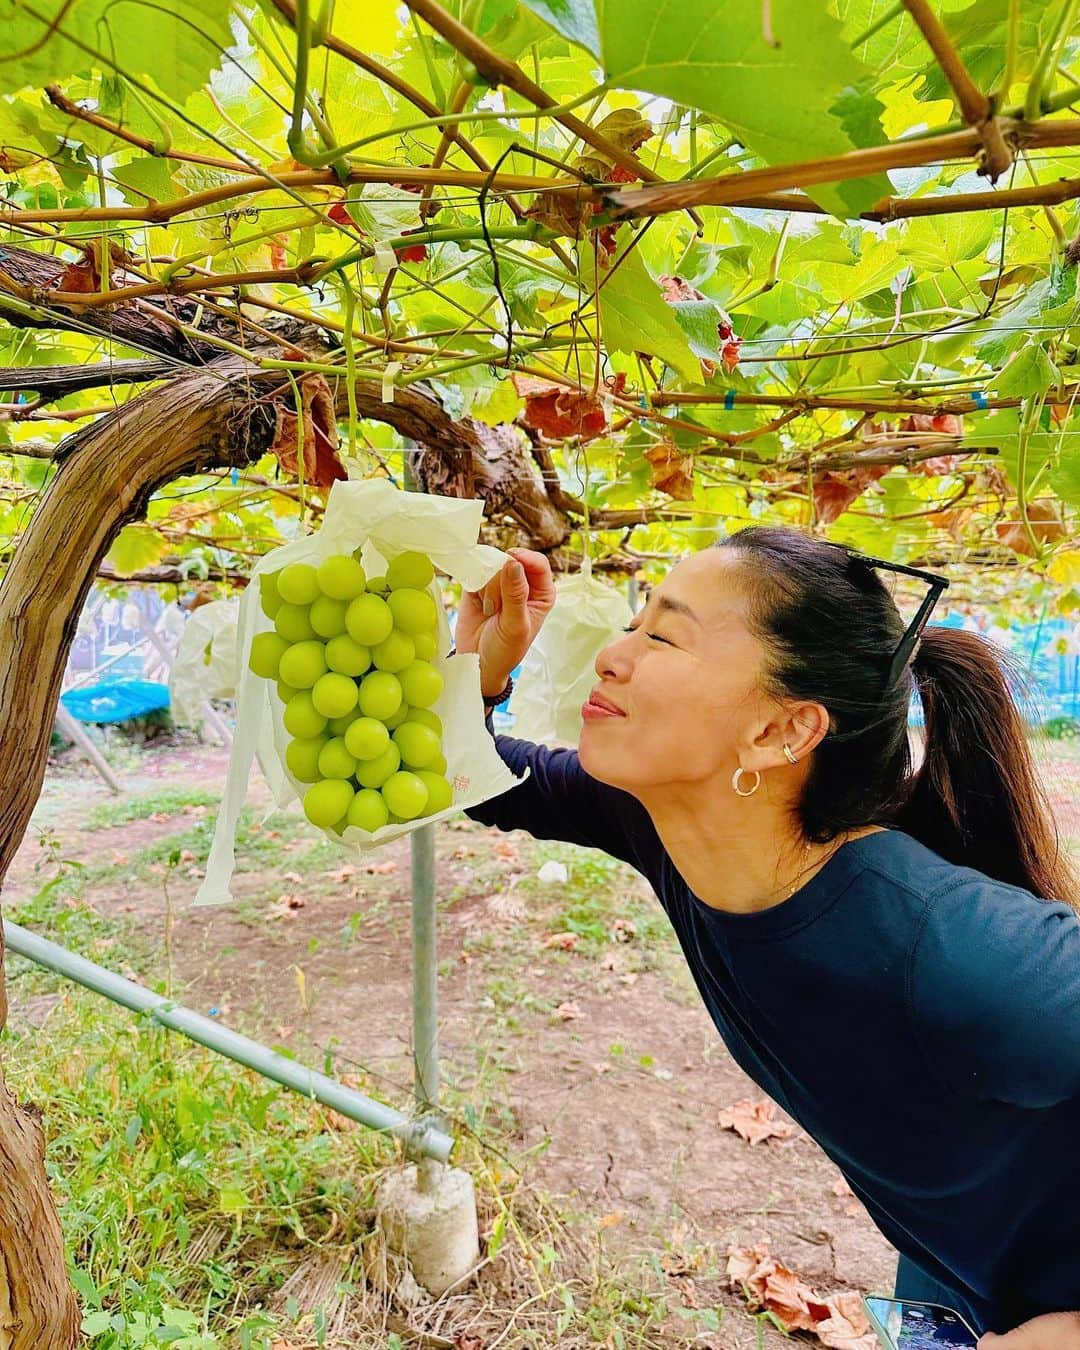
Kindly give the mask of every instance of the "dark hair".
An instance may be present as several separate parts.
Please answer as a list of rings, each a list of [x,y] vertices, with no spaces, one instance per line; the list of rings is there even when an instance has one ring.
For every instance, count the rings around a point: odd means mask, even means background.
[[[798,811],[804,836],[822,843],[846,831],[877,823],[905,831],[949,861],[1080,909],[1075,871],[1061,849],[1050,807],[1038,777],[1015,696],[1030,693],[1012,656],[977,633],[928,624],[913,662],[887,690],[889,665],[907,626],[876,569],[791,527],[750,526],[720,540],[716,546],[736,556],[742,566],[750,629],[767,651],[765,686],[774,697],[814,700],[829,710],[830,728],[814,750]],[[926,749],[921,765],[914,769],[908,737],[908,719],[913,680],[925,713]]]

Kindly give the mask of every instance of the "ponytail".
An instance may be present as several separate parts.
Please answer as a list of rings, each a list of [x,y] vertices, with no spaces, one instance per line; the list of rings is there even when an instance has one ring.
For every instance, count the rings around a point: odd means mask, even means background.
[[[893,823],[954,864],[974,868],[993,878],[1023,888],[1043,898],[1062,900],[1080,909],[1080,899],[1074,869],[1062,851],[1050,807],[1036,769],[1017,700],[1031,696],[1015,658],[977,633],[931,625],[924,629],[913,672],[925,715],[925,752],[908,797]]]

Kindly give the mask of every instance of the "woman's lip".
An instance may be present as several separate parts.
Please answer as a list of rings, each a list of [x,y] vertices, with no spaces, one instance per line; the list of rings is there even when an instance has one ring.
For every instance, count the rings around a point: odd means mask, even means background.
[[[590,699],[585,701],[582,706],[581,713],[584,720],[598,720],[624,717],[626,715],[620,711],[614,710],[594,702]]]

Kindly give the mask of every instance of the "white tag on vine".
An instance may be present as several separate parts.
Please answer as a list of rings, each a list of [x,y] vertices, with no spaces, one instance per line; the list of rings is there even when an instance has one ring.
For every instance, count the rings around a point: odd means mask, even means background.
[[[373,267],[376,272],[384,274],[388,273],[398,265],[396,255],[392,247],[384,241],[378,240],[373,243]]]
[[[395,392],[395,380],[402,368],[402,363],[399,361],[389,362],[384,370],[382,378],[381,400],[385,403],[393,403]]]

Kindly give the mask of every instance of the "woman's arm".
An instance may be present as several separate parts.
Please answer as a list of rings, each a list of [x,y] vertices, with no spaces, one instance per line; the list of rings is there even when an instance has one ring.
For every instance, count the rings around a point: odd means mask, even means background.
[[[649,875],[650,865],[663,852],[646,810],[629,794],[599,782],[584,771],[575,750],[553,749],[505,736],[495,736],[497,752],[517,776],[528,770],[526,782],[466,812],[471,818],[504,830],[523,829],[540,838],[559,839],[604,850]],[[479,592],[462,593],[454,641],[458,652],[479,652],[482,693],[493,697],[503,690],[510,672],[519,664],[538,633],[556,598],[549,561],[542,553],[516,548],[500,573]],[[488,732],[495,735],[490,714],[487,719]]]

